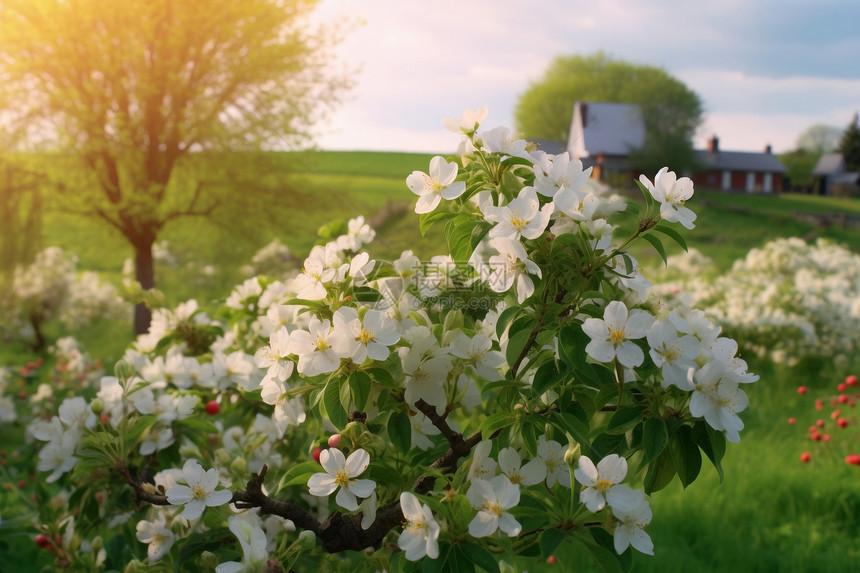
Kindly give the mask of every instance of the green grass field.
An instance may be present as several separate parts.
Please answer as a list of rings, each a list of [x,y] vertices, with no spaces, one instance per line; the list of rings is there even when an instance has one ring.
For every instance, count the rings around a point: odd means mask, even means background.
[[[801,465],[798,454],[809,447],[804,427],[787,426],[786,419],[793,415],[808,425],[816,416],[810,400],[798,396],[794,390],[800,383],[820,387],[841,381],[832,377],[848,374],[807,369],[767,369],[759,383],[748,389],[750,406],[742,415],[747,425],[739,445],[730,444],[725,462],[726,478],[722,485],[707,460],[702,469],[703,476],[684,493],[677,482],[652,497],[654,518],[648,530],[656,546],[656,557],[634,556],[634,572],[660,571],[803,572],[809,571],[846,572],[858,570],[860,519],[860,468],[845,465],[838,454],[831,461],[817,455],[812,464]],[[314,152],[284,159],[280,169],[260,175],[269,184],[302,190],[294,196],[287,196],[252,232],[244,233],[233,226],[193,220],[166,228],[163,237],[184,266],[174,269],[158,267],[158,283],[173,304],[194,297],[204,305],[227,295],[231,286],[244,279],[238,269],[262,246],[276,236],[301,258],[314,242],[317,229],[334,219],[344,220],[360,215],[370,218],[391,203],[414,202],[404,180],[412,170],[426,170],[430,155],[356,152]],[[826,237],[857,250],[860,245],[860,229],[820,228],[795,220],[793,211],[860,213],[860,201],[796,195],[748,196],[699,190],[688,205],[698,213],[696,230],[683,231],[688,243],[713,259],[723,271],[749,250],[777,237]],[[43,244],[57,244],[79,256],[79,268],[98,270],[117,280],[124,260],[132,250],[107,228],[89,221],[51,212],[45,218]],[[417,218],[409,209],[405,216],[391,218],[380,227],[378,238],[368,249],[378,259],[393,258],[407,248],[426,258],[445,249],[438,229],[423,240],[417,230]],[[78,334],[90,352],[108,363],[117,358],[131,338],[130,325],[102,325]],[[597,570],[575,547],[566,545],[559,548],[557,570]],[[12,363],[31,358],[22,348],[7,346],[0,354],[0,361]],[[634,249],[644,266],[658,262],[656,252],[648,245]],[[11,435],[0,436],[0,447],[10,448]],[[198,269],[213,264],[215,272],[203,277]],[[678,246],[669,246],[670,254],[679,252]]]

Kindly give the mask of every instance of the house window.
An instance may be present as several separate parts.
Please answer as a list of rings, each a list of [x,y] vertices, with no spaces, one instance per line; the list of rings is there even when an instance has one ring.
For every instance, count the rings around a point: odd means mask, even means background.
[[[746,176],[746,191],[749,193],[755,190],[755,172],[748,172]]]
[[[724,190],[729,190],[731,187],[731,172],[727,170],[722,172],[722,177],[721,188]]]
[[[773,187],[772,174],[770,173],[765,173],[763,183],[763,191],[766,193],[770,193],[773,191]]]

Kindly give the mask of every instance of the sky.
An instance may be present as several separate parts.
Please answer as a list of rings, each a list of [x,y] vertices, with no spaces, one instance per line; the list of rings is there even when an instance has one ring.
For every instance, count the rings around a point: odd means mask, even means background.
[[[636,64],[661,67],[699,95],[705,108],[704,121],[693,143],[700,148],[715,134],[723,150],[760,151],[769,143],[777,154],[794,149],[797,137],[812,125],[823,124],[845,129],[860,106],[860,2],[856,0],[607,0],[584,2],[577,0],[434,0],[430,2],[399,0],[321,0],[314,16],[321,22],[346,21],[350,30],[335,51],[338,64],[354,69],[355,86],[328,120],[316,142],[321,149],[401,151],[452,153],[459,138],[442,127],[443,119],[486,104],[490,111],[484,127],[514,126],[514,109],[518,98],[532,82],[538,82],[554,57],[561,55],[588,55],[601,51],[614,58]]]

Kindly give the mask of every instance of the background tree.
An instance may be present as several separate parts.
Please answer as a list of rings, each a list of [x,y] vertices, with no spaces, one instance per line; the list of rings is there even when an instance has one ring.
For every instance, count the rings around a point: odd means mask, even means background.
[[[819,156],[824,153],[832,153],[838,149],[842,131],[838,128],[833,126],[817,124],[810,127],[799,136],[796,142],[797,149],[806,151],[815,154]]]
[[[196,151],[245,150],[307,141],[318,115],[335,103],[346,83],[340,75],[331,73],[329,51],[338,27],[314,28],[306,20],[318,0],[244,0],[232,2],[201,2],[197,0],[125,0],[116,3],[99,0],[4,0],[0,18],[0,101],[15,102],[5,107],[2,116],[7,129],[27,134],[31,143],[47,143],[59,154],[52,162],[58,190],[66,211],[99,218],[122,234],[134,249],[136,278],[146,290],[154,286],[152,246],[163,226],[182,217],[211,215],[221,204],[212,191],[212,181],[195,176],[206,168]],[[138,304],[135,315],[136,332],[144,331],[149,324],[149,310]]]
[[[810,127],[797,137],[795,150],[778,155],[780,160],[787,170],[787,177],[791,184],[796,190],[812,184],[812,175],[815,167],[822,154],[837,151],[842,131],[835,127],[821,124],[817,124]],[[811,187],[803,189],[809,191]]]
[[[648,169],[669,164],[676,170],[682,171],[693,166],[695,160],[692,139],[701,122],[702,104],[698,95],[661,68],[634,64],[613,59],[601,52],[587,56],[561,56],[553,60],[542,79],[530,85],[520,97],[515,108],[516,128],[527,138],[539,138],[568,141],[574,102],[587,101],[638,104],[642,111],[646,129],[646,143],[631,157],[638,167]]]
[[[858,114],[855,113],[852,121],[843,133],[839,143],[839,150],[843,155],[847,171],[860,171],[860,125],[858,125]]]

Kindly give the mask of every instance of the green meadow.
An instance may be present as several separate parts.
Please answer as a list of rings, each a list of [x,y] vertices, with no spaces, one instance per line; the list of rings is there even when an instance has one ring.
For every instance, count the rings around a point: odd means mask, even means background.
[[[860,551],[860,468],[844,464],[844,454],[834,446],[829,459],[822,445],[809,465],[799,462],[800,453],[812,445],[806,438],[806,427],[823,414],[815,411],[812,396],[797,396],[796,387],[804,384],[820,394],[852,373],[832,369],[788,368],[750,361],[751,370],[761,373],[761,381],[747,389],[750,406],[741,415],[746,425],[739,444],[730,444],[724,462],[725,482],[705,459],[701,477],[684,492],[677,481],[652,497],[653,521],[647,530],[655,544],[655,557],[634,554],[632,571],[688,572],[693,571],[770,572],[857,571]],[[260,247],[277,237],[301,260],[315,241],[320,226],[362,215],[371,220],[387,210],[390,215],[377,226],[378,236],[368,249],[374,259],[394,259],[406,248],[425,258],[442,253],[445,245],[437,228],[422,239],[412,207],[414,197],[405,186],[405,177],[414,170],[426,170],[431,155],[363,152],[308,152],[270,157],[268,172],[255,174],[259,184],[285,190],[281,201],[261,208],[264,213],[235,213],[236,222],[192,219],[166,227],[161,237],[177,260],[176,266],[157,265],[157,282],[172,305],[194,297],[205,307],[228,295],[231,287],[247,278],[240,270]],[[681,230],[689,244],[713,259],[718,268],[724,270],[750,250],[778,237],[828,238],[857,250],[860,245],[860,228],[821,227],[796,219],[795,211],[860,213],[860,200],[781,194],[772,196],[727,194],[699,189],[688,206],[699,214],[694,231]],[[96,270],[119,282],[123,261],[133,253],[118,235],[96,222],[50,210],[45,214],[42,245],[57,245],[79,256],[79,270]],[[96,325],[76,334],[90,353],[110,366],[132,339],[130,324]],[[569,543],[557,549],[555,565],[538,564],[534,570],[599,571],[579,546]],[[3,344],[0,364],[18,365],[34,357],[24,347]],[[646,244],[633,250],[644,266],[660,262],[655,250]],[[12,449],[21,435],[0,435],[0,448]],[[32,547],[24,543],[15,558],[34,558]],[[19,503],[6,493],[0,495],[0,504]],[[670,255],[681,251],[677,245],[666,244]],[[786,424],[790,415],[798,418],[796,427]],[[11,562],[0,556],[0,571]],[[52,326],[49,335],[60,336],[59,327]]]

